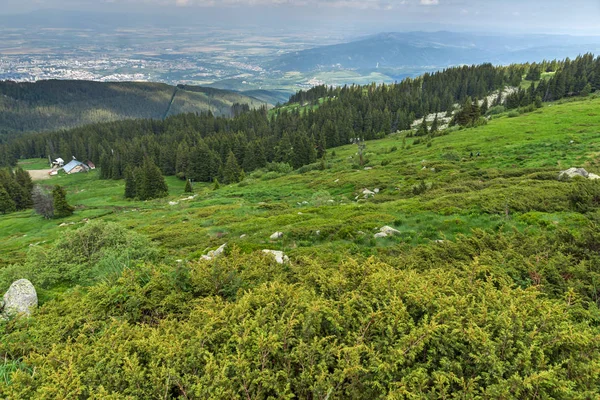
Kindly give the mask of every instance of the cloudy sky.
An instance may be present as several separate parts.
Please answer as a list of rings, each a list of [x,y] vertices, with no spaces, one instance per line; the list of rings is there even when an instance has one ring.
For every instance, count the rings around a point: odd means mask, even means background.
[[[279,26],[328,26],[367,31],[400,30],[437,30],[441,29],[478,31],[589,34],[600,35],[600,0],[0,0],[3,4],[0,13],[8,14],[51,9],[102,12],[152,13],[224,22],[231,21],[236,24],[241,22]]]

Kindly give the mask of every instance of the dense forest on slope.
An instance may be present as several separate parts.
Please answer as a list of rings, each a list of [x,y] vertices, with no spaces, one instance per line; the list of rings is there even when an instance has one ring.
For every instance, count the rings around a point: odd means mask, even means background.
[[[210,181],[216,176],[231,150],[246,173],[271,162],[285,162],[297,168],[322,157],[326,149],[349,143],[353,138],[374,139],[398,130],[408,129],[414,119],[433,112],[450,110],[454,104],[470,97],[482,97],[508,85],[519,85],[524,71],[523,66],[495,67],[488,65],[455,68],[416,79],[408,79],[398,84],[366,87],[355,86],[340,88],[337,98],[328,100],[317,109],[302,113],[281,111],[269,116],[265,108],[244,113],[234,118],[219,117],[209,113],[199,115],[191,114],[170,117],[165,120],[127,121],[96,125],[46,134],[30,135],[15,140],[0,149],[1,161],[8,164],[19,158],[45,156],[90,159],[103,166],[105,177],[121,178],[127,165],[139,165],[144,154],[151,156],[166,176],[175,174],[202,181]]]
[[[158,119],[182,113],[197,113],[209,111],[216,115],[231,116],[231,106],[237,103],[256,108],[266,104],[261,101],[235,92],[190,86],[176,88],[167,84],[134,82],[116,83],[104,83],[100,82],[51,80],[32,83],[0,82],[0,141],[3,135],[70,128],[87,124],[127,119]]]
[[[600,88],[600,59],[588,54],[573,60],[495,67],[489,64],[453,68],[391,85],[347,86],[336,88],[318,87],[291,97],[291,102],[312,102],[321,98],[319,108],[289,111],[284,108],[268,113],[265,108],[243,112],[233,118],[218,117],[211,113],[178,115],[163,120],[127,121],[88,126],[67,131],[29,135],[15,140],[0,148],[0,163],[13,164],[20,158],[51,156],[55,157],[89,159],[102,166],[103,178],[122,179],[126,166],[140,166],[145,155],[151,157],[165,175],[176,175],[199,181],[210,181],[223,175],[223,168],[231,151],[237,164],[247,173],[273,162],[287,163],[295,168],[312,163],[324,155],[326,149],[346,144],[357,138],[365,140],[380,138],[392,132],[409,129],[415,120],[431,113],[453,111],[456,104],[470,103],[470,99],[481,99],[507,86],[520,87],[523,77],[538,78],[542,70],[555,72],[548,80],[541,80],[537,86],[533,82],[527,90],[519,89],[503,101],[508,108],[526,106],[541,99],[551,101]]]

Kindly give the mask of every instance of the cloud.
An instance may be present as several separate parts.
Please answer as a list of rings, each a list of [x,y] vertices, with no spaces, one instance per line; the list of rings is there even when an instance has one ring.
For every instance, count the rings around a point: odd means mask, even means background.
[[[420,0],[420,4],[423,5],[429,6],[430,5],[437,5],[439,4],[439,0]]]

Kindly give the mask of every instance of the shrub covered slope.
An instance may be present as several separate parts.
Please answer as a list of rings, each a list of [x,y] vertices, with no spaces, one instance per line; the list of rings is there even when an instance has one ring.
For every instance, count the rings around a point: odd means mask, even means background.
[[[324,160],[295,170],[284,164],[270,164],[253,172],[238,184],[193,183],[193,194],[184,193],[184,181],[167,176],[170,197],[150,201],[124,200],[124,181],[100,180],[98,172],[53,178],[66,189],[69,203],[76,206],[75,214],[60,221],[46,221],[26,210],[0,217],[2,231],[0,284],[4,290],[15,278],[29,278],[39,290],[42,305],[31,318],[3,322],[0,352],[5,356],[0,391],[6,398],[235,398],[388,399],[465,398],[525,398],[586,399],[600,396],[600,293],[599,182],[581,179],[558,181],[558,172],[576,165],[598,174],[598,98],[590,96],[511,117],[501,114],[482,127],[448,130],[446,135],[424,138],[404,132],[366,143],[362,167],[354,144],[328,150]],[[290,258],[290,264],[279,265],[261,249],[283,250]],[[226,255],[206,262],[201,255],[227,242]],[[399,231],[396,235],[376,240],[373,235],[386,225]],[[283,231],[282,239],[269,240],[270,234]]]

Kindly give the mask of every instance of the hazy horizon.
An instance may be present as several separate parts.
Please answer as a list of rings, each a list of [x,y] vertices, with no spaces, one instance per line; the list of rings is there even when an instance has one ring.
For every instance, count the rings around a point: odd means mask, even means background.
[[[568,2],[548,0],[541,6],[539,1],[520,1],[514,0],[481,2],[474,0],[403,0],[399,1],[383,0],[330,0],[326,1],[304,0],[226,0],[219,2],[212,0],[106,0],[102,1],[82,0],[4,0],[5,4],[0,13],[4,15],[50,10],[58,14],[64,11],[64,24],[77,23],[76,18],[69,22],[69,12],[81,11],[93,14],[108,13],[125,13],[129,19],[123,25],[134,24],[140,20],[163,17],[183,26],[191,23],[210,24],[231,28],[254,26],[267,29],[302,30],[329,30],[366,34],[387,31],[434,31],[445,30],[463,32],[566,34],[575,35],[600,35],[600,27],[596,22],[600,16],[600,2],[593,0],[576,0]]]

